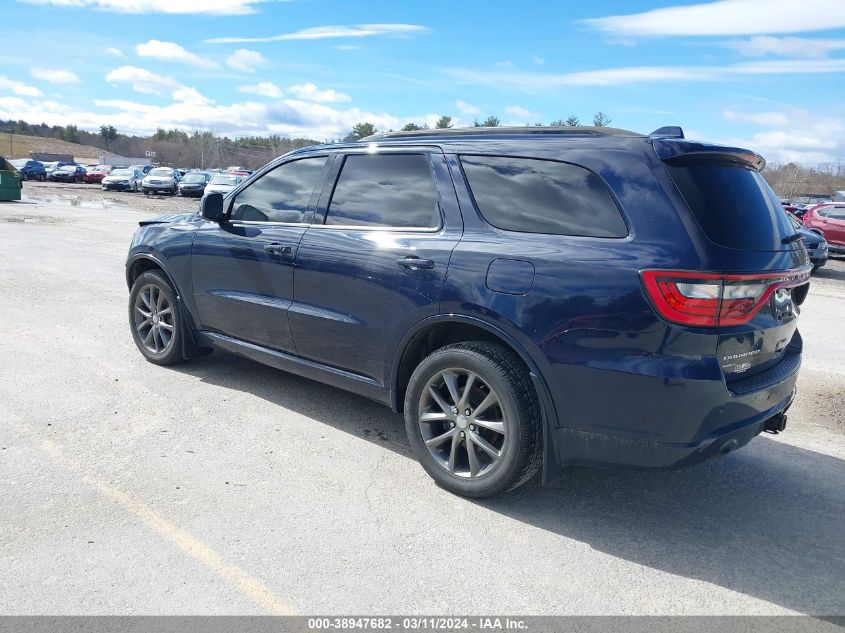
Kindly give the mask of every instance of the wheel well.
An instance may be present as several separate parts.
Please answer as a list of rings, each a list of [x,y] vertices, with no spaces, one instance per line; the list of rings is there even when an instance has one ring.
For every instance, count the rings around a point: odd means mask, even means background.
[[[482,327],[464,323],[447,323],[433,324],[417,333],[407,344],[403,353],[396,376],[394,402],[395,409],[401,413],[404,407],[405,392],[411,375],[420,362],[433,351],[450,344],[469,341],[482,341],[496,343],[514,352],[519,359],[524,363],[518,351],[504,339],[490,331]]]
[[[131,288],[137,278],[145,272],[152,270],[160,270],[164,272],[161,266],[152,260],[142,257],[134,261],[129,268],[127,279],[128,286]]]

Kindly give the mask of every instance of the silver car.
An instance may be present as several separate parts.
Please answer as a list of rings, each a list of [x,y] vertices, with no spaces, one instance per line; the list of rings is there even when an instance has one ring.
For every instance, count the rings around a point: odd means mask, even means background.
[[[182,177],[177,170],[169,167],[159,167],[150,170],[143,180],[142,185],[143,194],[147,195],[151,192],[169,193],[172,195],[176,195],[178,191],[178,184]]]
[[[205,188],[205,194],[216,192],[225,195],[232,190],[245,179],[238,175],[223,173],[219,173],[214,176]]]
[[[113,169],[102,181],[102,186],[104,190],[132,191],[137,192],[141,189],[141,184],[144,177],[142,172],[138,169],[124,168]]]

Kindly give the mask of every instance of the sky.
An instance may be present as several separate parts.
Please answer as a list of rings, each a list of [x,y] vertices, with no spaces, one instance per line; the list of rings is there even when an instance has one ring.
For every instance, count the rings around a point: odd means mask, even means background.
[[[0,0],[0,118],[96,129],[107,123],[128,134],[149,134],[159,127],[210,131],[231,136],[280,134],[325,140],[341,137],[357,122],[370,121],[380,130],[401,128],[407,122],[432,125],[440,115],[451,115],[457,127],[494,114],[506,125],[533,124],[576,115],[587,124],[598,110],[609,114],[613,126],[645,133],[665,125],[681,125],[689,138],[749,147],[775,163],[793,161],[814,165],[845,160],[845,0],[719,0],[708,2],[605,0],[599,2],[479,0],[374,1],[330,0]]]

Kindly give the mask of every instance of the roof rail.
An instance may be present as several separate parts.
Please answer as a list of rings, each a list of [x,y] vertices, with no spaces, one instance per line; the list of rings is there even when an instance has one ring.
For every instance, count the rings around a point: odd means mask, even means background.
[[[658,138],[678,138],[682,139],[685,138],[683,130],[680,126],[664,126],[655,130],[649,134],[649,137]]]
[[[499,127],[481,127],[433,129],[426,129],[410,131],[384,132],[371,135],[359,140],[368,142],[377,140],[400,139],[429,138],[439,137],[493,135],[519,135],[534,134],[578,136],[609,136],[640,137],[644,135],[630,131],[616,128],[588,126],[569,127],[549,126],[501,126]]]

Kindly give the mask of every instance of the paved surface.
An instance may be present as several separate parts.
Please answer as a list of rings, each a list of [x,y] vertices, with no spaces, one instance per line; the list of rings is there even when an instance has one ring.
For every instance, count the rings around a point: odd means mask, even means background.
[[[123,258],[140,212],[91,200],[74,207],[66,202],[0,205],[0,577],[0,614],[422,613],[607,614],[628,613],[845,613],[845,413],[842,402],[845,391],[845,262],[834,262],[816,278],[801,320],[807,346],[799,396],[786,434],[760,437],[740,452],[685,472],[629,473],[574,468],[553,487],[529,486],[493,500],[471,502],[440,491],[410,456],[400,417],[364,399],[227,355],[216,354],[172,370],[143,362],[128,333]]]

